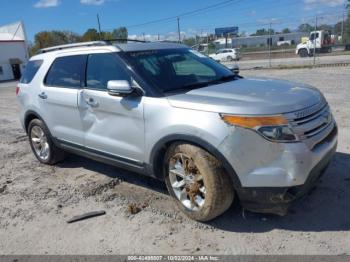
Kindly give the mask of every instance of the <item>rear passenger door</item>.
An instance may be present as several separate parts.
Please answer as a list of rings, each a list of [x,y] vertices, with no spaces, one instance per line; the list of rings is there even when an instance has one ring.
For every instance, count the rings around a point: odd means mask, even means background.
[[[81,119],[77,104],[78,91],[80,90],[84,81],[84,69],[86,61],[86,55],[75,55],[73,56],[67,56],[57,57],[53,62],[46,76],[43,84],[41,88],[41,93],[38,95],[40,102],[41,113],[52,135],[63,142],[70,143],[83,146],[84,137]]]
[[[124,80],[131,81],[131,76],[128,70],[115,53],[97,53],[95,54],[90,54],[87,59],[86,76],[86,87],[80,92],[79,99],[79,109],[81,114],[85,136],[85,145],[86,149],[117,161],[126,162],[129,164],[141,165],[143,163],[144,149],[144,126],[142,97],[130,95],[125,97],[109,95],[107,91],[107,83],[111,80]]]

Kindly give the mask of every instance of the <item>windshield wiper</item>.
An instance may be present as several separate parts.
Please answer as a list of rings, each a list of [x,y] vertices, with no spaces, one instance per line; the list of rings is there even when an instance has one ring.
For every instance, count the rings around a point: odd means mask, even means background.
[[[178,88],[170,90],[165,90],[164,92],[168,93],[171,92],[176,92],[190,90],[205,87],[210,85],[217,84],[234,80],[238,77],[235,75],[225,75],[227,76],[220,77],[220,78],[205,82],[200,82],[184,85]]]
[[[211,82],[216,83],[227,82],[237,79],[237,75],[231,74],[233,75],[227,75],[214,80]]]

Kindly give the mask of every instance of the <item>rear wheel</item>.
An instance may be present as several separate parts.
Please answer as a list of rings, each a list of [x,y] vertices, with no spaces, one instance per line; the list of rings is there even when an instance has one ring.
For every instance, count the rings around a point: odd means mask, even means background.
[[[38,160],[42,163],[51,165],[56,163],[64,159],[65,155],[64,151],[56,146],[54,144],[51,138],[48,130],[44,123],[38,119],[34,119],[29,123],[28,130],[29,140],[31,148],[34,154]]]
[[[223,168],[221,163],[213,156],[204,150],[196,146],[182,143],[178,143],[171,146],[166,153],[164,166],[165,180],[168,190],[171,195],[176,201],[179,207],[186,215],[195,220],[202,221],[208,221],[218,216],[227,210],[233,202],[234,196],[234,192],[231,181]]]

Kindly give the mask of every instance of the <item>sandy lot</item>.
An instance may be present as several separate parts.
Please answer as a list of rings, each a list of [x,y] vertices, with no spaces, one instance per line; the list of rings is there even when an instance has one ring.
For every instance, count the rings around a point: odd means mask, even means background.
[[[25,134],[18,120],[18,108],[15,96],[15,83],[0,83],[0,254],[199,254],[350,254],[350,67],[294,70],[274,70],[242,71],[243,76],[261,76],[287,79],[312,84],[322,90],[332,107],[339,126],[339,147],[335,157],[327,172],[311,195],[293,205],[289,214],[284,217],[243,212],[237,202],[224,215],[209,223],[197,223],[183,216],[177,209],[167,193],[163,183],[96,162],[75,156],[71,156],[61,164],[52,167],[39,164],[32,154]],[[75,215],[94,210],[105,210],[107,215],[71,224],[65,221]],[[140,206],[142,211],[132,216],[128,211],[128,207],[131,203]]]

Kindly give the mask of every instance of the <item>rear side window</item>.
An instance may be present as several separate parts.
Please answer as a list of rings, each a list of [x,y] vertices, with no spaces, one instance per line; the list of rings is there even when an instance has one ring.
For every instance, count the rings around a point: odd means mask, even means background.
[[[36,74],[43,62],[43,60],[33,60],[28,62],[25,68],[25,70],[20,80],[20,84],[21,83],[27,84],[30,83]]]
[[[77,55],[75,56],[70,56],[60,57],[55,60],[52,65],[47,75],[45,80],[45,84],[49,86],[65,87],[72,88],[78,88],[82,86],[86,56],[84,55]]]

